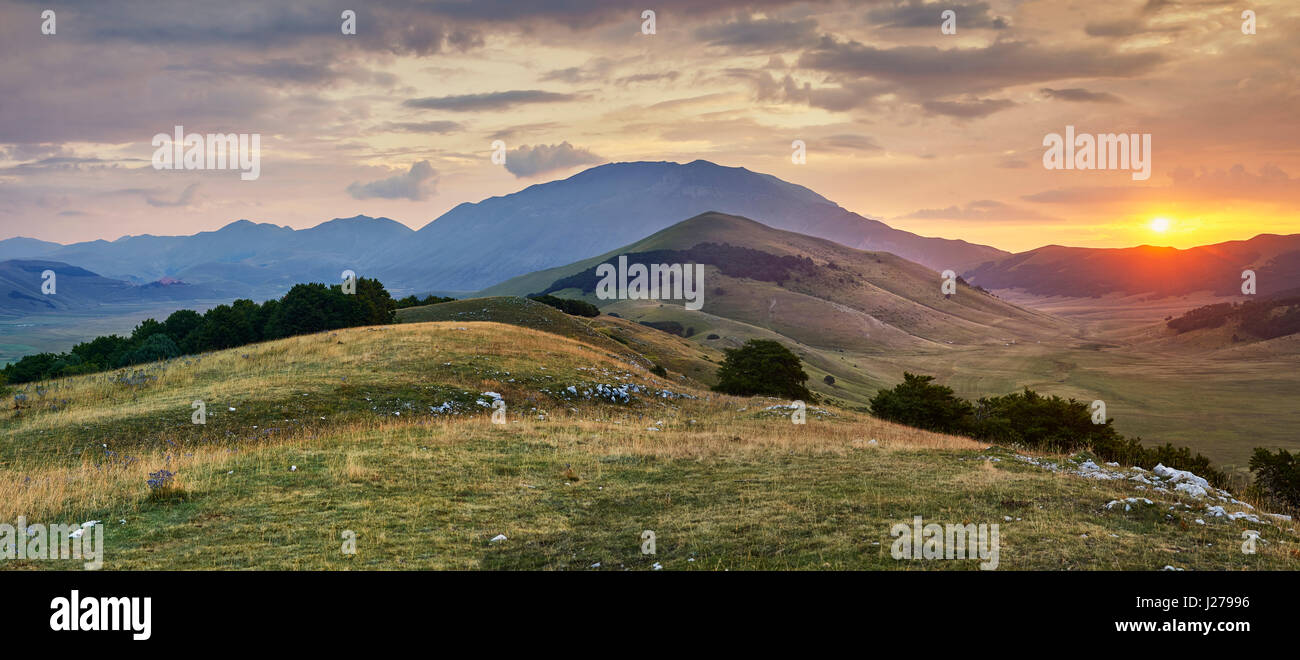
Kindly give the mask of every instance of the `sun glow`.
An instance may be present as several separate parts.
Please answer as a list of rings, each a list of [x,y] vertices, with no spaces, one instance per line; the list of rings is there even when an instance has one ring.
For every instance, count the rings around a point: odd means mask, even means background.
[[[1158,217],[1151,220],[1148,226],[1151,231],[1158,233],[1163,233],[1169,230],[1171,223],[1169,219],[1164,217]]]

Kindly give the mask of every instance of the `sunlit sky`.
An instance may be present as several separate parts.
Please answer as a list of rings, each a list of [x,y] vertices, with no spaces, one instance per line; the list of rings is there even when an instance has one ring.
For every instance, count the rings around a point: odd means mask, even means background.
[[[43,2],[0,2],[0,238],[23,236],[66,242],[142,234],[189,234],[244,219],[305,228],[335,217],[387,216],[417,229],[458,204],[515,191],[610,161],[702,159],[768,173],[808,187],[851,210],[919,234],[959,238],[1015,251],[1051,244],[1110,247],[1150,244],[1186,247],[1271,233],[1300,233],[1300,129],[1297,125],[1300,2],[1138,1],[839,2],[611,0],[356,3],[310,0],[203,2]],[[231,171],[159,171],[150,166],[151,138],[180,124],[188,131],[261,134],[261,177],[247,182]],[[1151,133],[1152,176],[1135,182],[1128,171],[1046,170],[1042,164],[1044,136],[1071,125],[1080,133]],[[342,10],[357,10],[357,35],[341,35]],[[492,141],[506,142],[508,168],[490,162]],[[941,10],[956,11],[957,35],[941,34]],[[1256,35],[1243,34],[1241,11],[1248,6],[1257,14]],[[41,11],[56,10],[56,35],[41,34]],[[807,164],[791,163],[791,141],[807,143]],[[656,34],[641,34],[644,9],[656,10]]]

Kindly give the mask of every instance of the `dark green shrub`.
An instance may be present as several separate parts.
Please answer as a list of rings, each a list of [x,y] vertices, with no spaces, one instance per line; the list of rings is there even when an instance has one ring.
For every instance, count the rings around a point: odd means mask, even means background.
[[[803,370],[799,358],[791,351],[776,341],[751,339],[741,348],[725,350],[726,356],[718,371],[719,382],[712,390],[740,396],[767,395],[809,401],[813,396],[803,383],[809,378]]]
[[[1292,510],[1300,510],[1300,454],[1294,456],[1282,448],[1275,454],[1264,448],[1256,448],[1249,463],[1250,469],[1255,476],[1255,488],[1258,493],[1283,505]]]
[[[973,405],[955,395],[950,387],[932,384],[934,377],[905,373],[903,382],[890,389],[881,389],[870,401],[870,411],[877,417],[909,426],[945,433],[966,433],[972,423]]]
[[[572,315],[586,317],[594,317],[599,316],[600,312],[598,308],[594,305],[585,301],[572,299],[564,299],[549,295],[533,295],[528,298],[548,305],[566,313]]]

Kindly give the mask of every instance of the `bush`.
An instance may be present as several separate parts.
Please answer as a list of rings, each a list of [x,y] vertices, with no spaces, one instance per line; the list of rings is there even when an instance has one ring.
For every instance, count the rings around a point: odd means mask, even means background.
[[[585,301],[573,299],[564,299],[549,295],[533,295],[528,298],[545,304],[571,315],[593,318],[599,316],[600,312],[598,308],[594,305]]]
[[[835,385],[836,380],[833,376],[828,374],[823,378],[823,382],[828,385]]]
[[[414,295],[410,295],[395,301],[396,309],[401,309],[418,306],[422,306],[454,301],[456,298],[448,297],[442,297],[431,295],[426,296],[425,298],[421,299]]]
[[[1227,484],[1227,475],[1213,467],[1209,459],[1186,448],[1168,444],[1152,448],[1144,447],[1140,438],[1126,438],[1114,430],[1111,419],[1102,424],[1092,423],[1090,407],[1082,402],[1057,396],[1044,397],[1025,387],[1023,392],[979,399],[976,406],[954,395],[950,388],[933,384],[933,377],[904,373],[904,382],[888,390],[880,390],[871,400],[871,412],[878,417],[918,428],[947,433],[964,434],[983,441],[1020,445],[1049,451],[1068,452],[1088,448],[1100,459],[1152,469],[1158,464],[1195,473],[1221,488]]]
[[[804,384],[809,376],[803,371],[799,357],[776,341],[751,339],[741,348],[725,350],[726,356],[717,373],[719,382],[712,390],[740,396],[767,395],[809,401],[813,396]]]
[[[883,419],[918,428],[945,433],[966,433],[972,423],[973,405],[955,395],[950,387],[931,384],[935,377],[911,374],[904,372],[904,381],[893,388],[879,390],[869,403],[872,414]]]
[[[1264,448],[1256,448],[1249,463],[1250,469],[1255,475],[1255,488],[1258,493],[1283,505],[1292,510],[1300,510],[1300,454],[1294,456],[1282,448],[1275,454]]]
[[[677,336],[685,336],[685,329],[680,322],[674,321],[640,321],[639,324]]]
[[[1068,452],[1091,446],[1095,443],[1120,437],[1108,420],[1103,424],[1093,424],[1088,404],[1071,399],[1067,400],[1057,396],[1044,397],[1025,387],[1023,392],[996,397],[979,399],[971,435],[984,440],[1018,444],[1029,447]]]

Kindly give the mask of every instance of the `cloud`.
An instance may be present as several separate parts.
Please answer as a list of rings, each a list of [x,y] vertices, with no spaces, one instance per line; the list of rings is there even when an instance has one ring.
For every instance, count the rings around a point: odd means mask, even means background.
[[[949,101],[926,101],[922,105],[927,114],[948,116],[963,119],[971,119],[985,117],[999,111],[1015,106],[1015,102],[1005,99],[979,99],[965,102]]]
[[[506,109],[520,104],[565,102],[581,98],[576,95],[557,93],[540,90],[513,90],[511,91],[409,99],[402,104],[408,107],[444,110],[456,112],[464,112]]]
[[[1229,199],[1279,203],[1293,205],[1300,202],[1300,178],[1292,177],[1278,166],[1269,164],[1260,167],[1257,174],[1249,172],[1241,163],[1227,169],[1191,168],[1182,167],[1174,169],[1169,176],[1171,184],[1167,186],[1103,186],[1059,188],[1021,196],[1023,200],[1037,203],[1083,205],[1112,205],[1159,200],[1170,197],[1186,202],[1211,202]]]
[[[175,200],[165,199],[158,196],[160,192],[158,189],[152,189],[134,188],[118,190],[109,194],[124,195],[141,195],[147,204],[154,207],[164,208],[171,207],[188,207],[194,199],[200,184],[196,182],[186,187]]]
[[[603,162],[604,159],[585,149],[576,148],[566,141],[556,145],[522,146],[507,152],[506,169],[518,178],[524,178],[547,172],[563,169],[579,165]]]
[[[838,134],[814,140],[819,146],[823,145],[832,148],[854,151],[877,151],[883,148],[870,137],[856,134]]]
[[[892,87],[872,82],[851,82],[838,86],[813,88],[810,82],[800,83],[789,74],[778,80],[770,72],[745,69],[728,69],[723,73],[730,77],[748,80],[753,85],[756,101],[803,104],[832,111],[845,111],[867,106],[881,95],[889,92]]]
[[[939,209],[923,209],[901,216],[902,219],[930,219],[1007,221],[1020,220],[1052,220],[1053,218],[1034,211],[1013,206],[998,201],[985,199],[973,201],[964,206],[951,206]]]
[[[943,95],[986,92],[1020,84],[1041,83],[1059,79],[1117,77],[1132,77],[1149,71],[1164,60],[1164,56],[1156,52],[1118,52],[1102,47],[1044,47],[1032,42],[1001,40],[983,47],[941,49],[930,46],[905,46],[893,48],[879,48],[854,41],[842,42],[824,37],[818,47],[801,55],[798,61],[799,67],[825,72],[842,80],[869,79],[890,81],[903,88],[925,95]]]
[[[991,15],[989,4],[985,2],[976,2],[963,5],[949,2],[924,2],[920,0],[911,0],[892,5],[867,11],[867,19],[870,23],[884,27],[895,28],[926,28],[937,29],[941,22],[940,13],[945,10],[955,11],[958,30],[965,28],[979,28],[1004,29],[1010,26],[1006,18]]]
[[[1043,88],[1039,92],[1050,98],[1073,102],[1110,103],[1122,103],[1121,99],[1113,94],[1102,92],[1093,92],[1080,88],[1059,89]]]
[[[434,194],[438,173],[426,159],[413,164],[407,173],[366,183],[355,182],[349,185],[346,190],[353,197],[357,199],[379,198],[384,199],[408,199],[414,201],[422,201]]]
[[[786,50],[813,45],[817,40],[817,22],[812,18],[794,21],[765,18],[755,20],[747,15],[731,22],[706,26],[696,29],[693,34],[695,38],[711,46],[723,47],[738,51],[753,51]]]
[[[390,132],[423,133],[430,134],[447,134],[464,130],[464,124],[452,121],[439,120],[441,121],[407,122],[385,122],[379,130]]]

